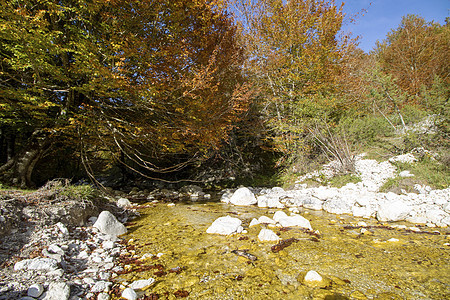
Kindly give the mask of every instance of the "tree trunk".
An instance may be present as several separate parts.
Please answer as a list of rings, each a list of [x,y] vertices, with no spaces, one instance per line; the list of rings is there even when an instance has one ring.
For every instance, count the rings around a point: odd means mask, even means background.
[[[12,158],[8,160],[5,164],[0,167],[0,178],[4,181],[15,186],[22,187],[20,188],[34,187],[34,183],[32,181],[32,174],[36,164],[51,144],[51,140],[48,134],[44,133],[37,129],[31,136],[27,145]]]

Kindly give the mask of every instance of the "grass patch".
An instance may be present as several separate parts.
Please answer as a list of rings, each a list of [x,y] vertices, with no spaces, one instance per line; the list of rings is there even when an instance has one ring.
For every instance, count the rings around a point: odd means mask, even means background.
[[[333,187],[341,188],[342,187],[349,183],[355,183],[355,184],[362,181],[360,177],[353,174],[347,174],[343,175],[338,175],[333,177],[328,180],[328,184]]]
[[[447,166],[428,156],[426,156],[414,163],[407,163],[397,162],[393,163],[397,168],[398,172],[408,170],[416,176],[412,177],[397,177],[388,179],[380,189],[381,192],[388,192],[390,191],[400,193],[402,189],[408,192],[414,192],[414,185],[418,184],[430,186],[435,189],[444,189],[450,187],[450,170]]]

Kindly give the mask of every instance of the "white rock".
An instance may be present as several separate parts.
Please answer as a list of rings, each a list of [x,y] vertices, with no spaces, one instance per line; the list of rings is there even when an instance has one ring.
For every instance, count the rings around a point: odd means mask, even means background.
[[[64,255],[64,251],[57,245],[56,244],[52,244],[48,247],[48,251],[52,253],[63,255]]]
[[[30,270],[45,270],[49,271],[56,270],[57,268],[57,262],[55,259],[47,258],[35,258],[33,259],[27,259],[17,262],[14,266],[14,270],[16,271],[25,269]]]
[[[38,298],[42,295],[44,291],[44,287],[40,284],[34,284],[30,286],[27,291],[27,295],[34,298]]]
[[[312,228],[309,221],[305,218],[299,215],[292,215],[290,216],[289,216],[282,218],[279,219],[278,222],[282,227],[299,227],[306,228],[312,230]]]
[[[90,290],[91,293],[108,292],[111,286],[112,286],[112,282],[103,281],[99,281],[95,283]]]
[[[285,218],[289,216],[284,212],[282,211],[278,211],[274,213],[273,220],[276,222],[280,222],[278,221],[282,218]]]
[[[138,297],[135,291],[131,288],[126,288],[122,293],[122,297],[128,300],[136,300]]]
[[[115,243],[114,241],[106,240],[107,241],[103,241],[102,244],[102,248],[105,249],[113,249],[115,247]]]
[[[417,159],[411,153],[407,153],[407,154],[400,155],[393,157],[389,159],[389,162],[397,162],[408,163],[412,163],[416,161]]]
[[[233,194],[233,191],[229,189],[225,189],[221,197],[221,202],[228,203],[230,202],[230,199]]]
[[[412,208],[404,202],[400,200],[397,200],[393,202],[386,202],[380,206],[377,212],[377,219],[381,221],[395,221],[404,220],[408,215]]]
[[[322,210],[323,206],[323,201],[319,199],[312,197],[310,197],[303,200],[303,207],[314,210]]]
[[[276,222],[274,220],[266,216],[261,216],[260,218],[259,216],[258,222],[264,224],[274,224],[275,226]]]
[[[258,207],[280,208],[284,208],[286,206],[279,201],[279,197],[278,196],[262,195],[257,197],[257,201]]]
[[[342,198],[333,198],[328,200],[323,203],[322,208],[326,211],[333,214],[348,214],[352,213],[352,207],[354,203],[350,198],[344,197]]]
[[[415,175],[411,173],[409,172],[411,171],[406,170],[399,173],[400,178],[401,177],[414,177]]]
[[[280,240],[280,236],[279,238],[272,230],[268,229],[261,229],[260,233],[258,235],[258,239],[261,241],[276,241]]]
[[[439,209],[432,209],[426,211],[426,217],[428,221],[433,223],[439,226],[439,224],[442,222],[440,221],[449,215],[445,212]]]
[[[257,203],[257,200],[255,196],[248,188],[244,187],[240,188],[234,192],[229,201],[231,204],[241,206],[245,206],[252,205]]]
[[[255,226],[261,223],[255,218],[253,218],[250,223],[249,226],[250,227]]]
[[[70,295],[70,288],[68,284],[64,282],[51,282],[45,297],[44,296],[43,300],[68,300]]]
[[[145,289],[146,288],[153,284],[155,281],[155,279],[151,278],[150,278],[146,280],[138,280],[133,282],[128,286],[131,288],[135,290]]]
[[[132,203],[128,200],[130,199],[124,198],[119,198],[117,201],[117,206],[121,208],[125,208],[133,206],[132,205]]]
[[[352,212],[353,216],[358,217],[369,218],[374,216],[376,211],[369,207],[365,207],[353,206],[352,208]]]
[[[240,233],[243,229],[241,225],[242,221],[237,218],[229,217],[231,216],[227,216],[225,217],[221,217],[215,220],[212,224],[207,230],[206,232],[211,234],[215,234],[228,235],[235,233]]]
[[[335,188],[331,188],[322,186],[317,188],[314,191],[313,196],[319,199],[324,201],[332,198],[338,195],[339,191]]]
[[[69,230],[67,228],[63,223],[59,222],[57,223],[56,224],[56,225],[61,232],[65,235],[69,234]]]
[[[323,279],[321,275],[315,271],[311,270],[312,271],[308,271],[304,278],[304,281],[307,282],[321,282]]]
[[[110,295],[106,293],[100,293],[99,295],[98,293],[97,300],[110,300]]]
[[[125,234],[127,231],[126,227],[116,219],[114,215],[108,211],[102,211],[99,216],[93,227],[96,228],[102,233],[115,238],[120,235]]]

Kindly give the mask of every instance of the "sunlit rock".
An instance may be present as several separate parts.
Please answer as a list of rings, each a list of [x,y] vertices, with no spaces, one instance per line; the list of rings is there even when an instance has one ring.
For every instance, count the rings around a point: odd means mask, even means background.
[[[117,201],[117,206],[121,208],[125,208],[130,207],[132,206],[131,202],[126,198],[119,198]]]
[[[268,229],[261,229],[260,233],[258,235],[258,239],[261,241],[276,241],[280,240],[280,236],[279,238],[272,230]]]
[[[126,288],[122,293],[122,298],[124,298],[128,300],[134,300],[138,299],[138,296],[135,291],[131,288]]]
[[[70,287],[67,283],[63,282],[51,282],[45,297],[44,296],[43,300],[65,300],[69,299],[70,293]]]
[[[226,217],[221,217],[215,220],[207,230],[206,232],[212,234],[229,235],[235,233],[239,233],[243,231],[243,227],[241,226],[242,222],[242,221],[237,218],[232,217],[228,216],[224,216]]]
[[[397,200],[393,202],[386,202],[382,204],[381,204],[377,212],[377,219],[381,221],[395,221],[404,220],[408,215],[412,209],[411,207],[404,202],[400,200]]]
[[[299,227],[306,228],[312,230],[309,220],[299,215],[293,214],[294,215],[283,217],[278,219],[278,223],[283,227]]]
[[[232,205],[244,206],[253,205],[257,203],[257,200],[255,196],[252,191],[245,187],[241,188],[240,188],[234,192],[229,201],[229,203],[234,204]]]
[[[129,287],[135,290],[140,290],[145,289],[151,285],[155,282],[155,279],[151,278],[144,280],[137,280],[131,283]]]
[[[108,211],[102,211],[99,216],[93,227],[97,228],[100,232],[107,235],[115,238],[120,235],[125,234],[127,231],[126,227],[116,219],[116,218],[113,214]]]

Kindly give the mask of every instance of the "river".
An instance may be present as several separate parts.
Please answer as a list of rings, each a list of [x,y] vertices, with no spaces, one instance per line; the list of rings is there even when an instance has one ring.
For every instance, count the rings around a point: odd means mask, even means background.
[[[262,242],[258,240],[258,232],[267,225],[248,226],[252,218],[258,218],[264,215],[270,217],[279,209],[266,209],[255,207],[239,207],[216,202],[202,203],[178,203],[171,207],[164,203],[151,203],[140,209],[141,216],[128,226],[127,240],[130,257],[141,258],[137,261],[132,259],[124,262],[127,273],[119,276],[116,280],[129,283],[139,279],[155,278],[156,282],[144,293],[158,295],[160,299],[173,299],[184,296],[188,299],[403,299],[450,299],[450,230],[445,228],[409,228],[414,224],[398,223],[396,228],[373,219],[358,218],[348,215],[335,215],[320,211],[300,209],[300,214],[309,220],[313,230],[320,234],[313,235],[299,228],[270,228],[284,240],[295,238],[296,242],[276,253],[270,249],[277,242]],[[216,218],[228,215],[239,218],[247,232],[230,236],[206,234],[206,230]],[[311,270],[316,271],[325,279],[316,286],[303,282],[304,275]],[[237,255],[232,250],[244,250],[258,259],[253,260]]]

